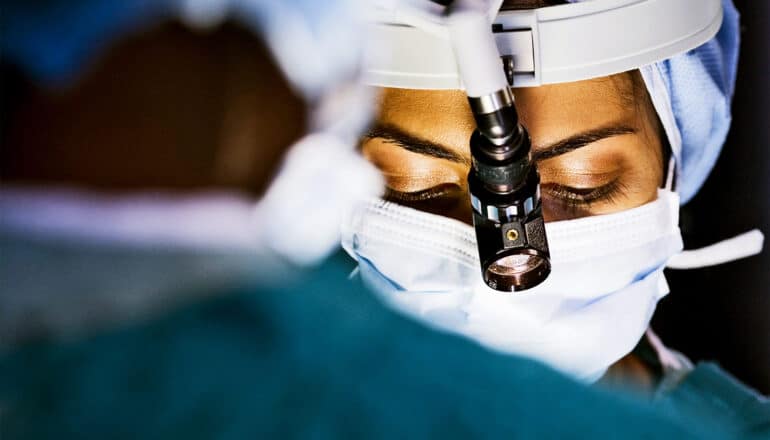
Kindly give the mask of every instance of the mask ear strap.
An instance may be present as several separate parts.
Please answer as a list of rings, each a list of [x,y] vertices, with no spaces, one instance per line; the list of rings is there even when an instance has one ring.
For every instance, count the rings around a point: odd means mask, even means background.
[[[675,158],[671,155],[669,162],[665,180],[664,189],[674,192],[675,190],[676,178],[676,165]]]
[[[671,269],[694,269],[718,265],[756,255],[762,252],[764,241],[764,235],[758,228],[728,239],[723,240],[711,245],[699,249],[687,250],[671,257],[665,267]],[[672,154],[669,161],[664,188],[673,192],[676,187],[676,166],[675,159]]]

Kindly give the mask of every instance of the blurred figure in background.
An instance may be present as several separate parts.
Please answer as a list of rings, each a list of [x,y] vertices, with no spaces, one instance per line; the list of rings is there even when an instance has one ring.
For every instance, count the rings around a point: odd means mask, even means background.
[[[738,413],[712,414],[714,407],[692,407],[663,395],[658,402],[670,413],[578,385],[537,363],[491,353],[470,343],[423,328],[389,312],[359,286],[346,282],[347,266],[337,254],[316,269],[297,267],[320,263],[335,247],[340,212],[353,201],[380,192],[379,175],[353,152],[354,141],[370,116],[368,93],[356,85],[355,21],[344,4],[305,2],[234,2],[232,10],[200,7],[225,3],[189,1],[180,10],[159,2],[47,2],[46,8],[6,7],[2,49],[21,71],[5,66],[3,83],[15,86],[4,105],[0,223],[0,431],[3,438],[77,437],[82,438],[301,436],[401,436],[636,437],[719,438],[724,436],[762,434],[756,418],[743,421]],[[210,28],[228,14],[242,21]],[[197,31],[164,20],[180,16]],[[264,44],[250,34],[256,29]]]

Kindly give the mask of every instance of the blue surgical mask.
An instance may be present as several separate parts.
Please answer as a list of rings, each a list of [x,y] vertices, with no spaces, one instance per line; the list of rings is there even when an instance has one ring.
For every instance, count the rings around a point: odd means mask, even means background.
[[[343,228],[343,247],[358,261],[362,279],[397,309],[439,328],[464,335],[491,349],[536,358],[583,381],[595,381],[612,364],[631,351],[646,331],[658,301],[670,291],[662,272],[670,258],[682,250],[682,241],[678,224],[679,198],[674,192],[660,190],[658,199],[648,204],[618,213],[550,223],[546,227],[551,247],[552,273],[542,285],[520,293],[501,293],[486,286],[481,279],[473,228],[460,222],[382,201],[376,201],[360,205],[349,216]]]

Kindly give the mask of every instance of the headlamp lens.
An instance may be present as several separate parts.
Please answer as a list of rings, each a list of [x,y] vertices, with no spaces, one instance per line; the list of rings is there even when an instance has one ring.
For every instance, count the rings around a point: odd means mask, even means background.
[[[490,265],[488,270],[496,275],[505,276],[516,276],[536,269],[538,266],[543,264],[542,258],[530,255],[512,255],[503,258]]]
[[[487,285],[497,290],[506,291],[522,291],[533,287],[544,281],[550,273],[550,264],[547,258],[545,258],[532,249],[522,249],[523,252],[505,256],[491,263],[484,272],[484,277]]]

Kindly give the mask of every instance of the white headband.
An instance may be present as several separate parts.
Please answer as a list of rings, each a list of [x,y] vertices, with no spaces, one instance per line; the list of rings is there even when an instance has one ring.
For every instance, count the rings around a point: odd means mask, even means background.
[[[512,56],[514,66],[514,87],[527,87],[595,78],[630,70],[662,60],[699,46],[714,36],[722,23],[722,8],[720,0],[593,0],[593,1],[527,10],[501,11],[493,21],[497,45],[501,56]],[[367,55],[365,80],[372,85],[419,89],[463,89],[453,53],[441,15],[431,11],[410,15],[411,10],[404,10],[398,1],[391,8],[383,7],[372,15],[372,44]]]

